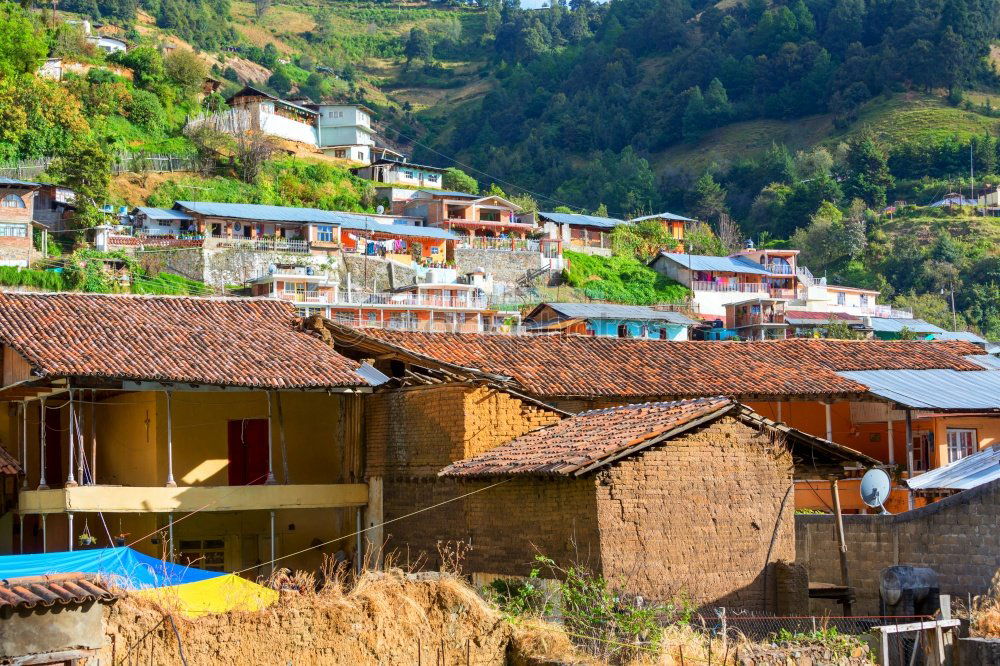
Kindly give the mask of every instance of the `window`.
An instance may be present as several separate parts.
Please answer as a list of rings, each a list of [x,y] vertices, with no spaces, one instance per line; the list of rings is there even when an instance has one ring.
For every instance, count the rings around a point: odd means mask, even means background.
[[[364,154],[362,151],[358,151],[357,155],[357,159],[360,161],[364,161]]]
[[[435,174],[429,174],[428,177],[429,182],[438,182],[439,179],[439,175]]]
[[[333,225],[317,225],[317,240],[320,242],[334,242],[333,233]]]
[[[951,463],[973,454],[977,449],[977,441],[976,430],[972,429],[952,429],[947,429],[948,462]]]
[[[404,177],[412,179],[414,178],[414,172],[410,170],[404,170],[403,173]]]
[[[334,152],[334,157],[339,158],[345,158],[345,160],[347,156],[347,152],[346,149],[335,149]]]
[[[23,199],[19,196],[15,194],[7,194],[0,202],[0,207],[11,208],[25,208],[26,205]]]
[[[0,237],[26,237],[27,226],[19,224],[0,224]]]
[[[838,292],[837,295],[837,304],[840,305],[846,305],[846,293],[842,292]]]
[[[933,440],[933,436],[931,432],[925,431],[918,431],[913,433],[913,451],[914,461],[913,465],[915,471],[925,471],[929,469],[929,456]]]
[[[861,295],[860,296],[860,304],[863,306],[867,306],[869,303],[869,299],[868,295],[864,294],[863,294]]]
[[[179,563],[181,564],[211,571],[225,571],[225,551],[223,539],[200,539],[190,540],[182,539],[179,543]]]
[[[628,326],[625,324],[619,324],[617,327],[617,336],[620,338],[627,338],[631,337]]]

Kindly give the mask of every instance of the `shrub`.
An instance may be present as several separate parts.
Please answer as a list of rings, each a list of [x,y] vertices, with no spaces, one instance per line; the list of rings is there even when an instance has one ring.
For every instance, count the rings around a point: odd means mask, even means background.
[[[565,250],[564,256],[570,263],[563,276],[571,286],[582,289],[588,298],[635,305],[648,305],[667,302],[683,302],[689,291],[678,283],[660,274],[634,258],[626,256],[600,257]]]

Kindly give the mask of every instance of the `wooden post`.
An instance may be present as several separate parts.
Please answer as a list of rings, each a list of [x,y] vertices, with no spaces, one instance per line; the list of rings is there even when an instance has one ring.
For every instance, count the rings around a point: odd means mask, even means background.
[[[888,462],[890,465],[895,464],[894,437],[894,422],[891,415],[891,404],[889,407],[889,415],[887,418],[887,435],[888,457]]]
[[[825,408],[825,415],[826,437],[827,440],[833,442],[832,414],[832,404],[828,401],[823,403]]]
[[[47,514],[41,514],[42,532],[42,552],[45,553],[47,552]]]
[[[913,432],[912,429],[912,413],[910,409],[905,409],[905,430],[907,461],[907,466],[908,478],[913,478],[914,464]],[[912,490],[908,490],[908,509],[911,510],[914,508],[914,499]]]
[[[27,450],[27,401],[20,402],[22,422],[21,433],[21,465],[23,474],[22,485],[22,489],[28,489],[28,483]]]
[[[851,594],[851,587],[848,566],[846,541],[844,531],[840,499],[839,495],[838,482],[836,478],[830,478],[830,484],[831,494],[834,505],[836,534],[838,542],[842,584],[848,589],[848,595]],[[842,602],[845,616],[852,616],[852,607],[849,595]]]
[[[166,399],[166,415],[167,471],[166,487],[176,487],[176,483],[174,479],[173,472],[172,439],[172,391],[165,391]]]
[[[90,413],[90,440],[91,444],[90,467],[91,485],[96,485],[97,463],[96,457],[97,453],[96,418],[96,390],[91,390]]]
[[[268,446],[267,475],[265,482],[266,485],[273,485],[277,483],[273,471],[273,444],[272,421],[272,391],[265,391],[265,395],[267,402],[267,416],[268,436],[267,440]]]
[[[281,396],[280,392],[276,391],[274,394],[278,421],[279,439],[279,443],[281,451],[281,455],[283,472],[283,480],[286,485],[291,483],[287,453]]]
[[[73,402],[73,389],[68,389],[69,397],[68,403],[69,413],[69,428],[68,467],[65,487],[73,487],[78,486],[73,473],[76,441],[74,417],[75,413]]]
[[[45,405],[46,399],[44,396],[39,399],[39,432],[40,454],[40,476],[38,490],[48,489],[46,477],[46,444]],[[43,524],[44,526],[44,513],[43,515]],[[44,533],[43,535],[43,543],[44,541]]]

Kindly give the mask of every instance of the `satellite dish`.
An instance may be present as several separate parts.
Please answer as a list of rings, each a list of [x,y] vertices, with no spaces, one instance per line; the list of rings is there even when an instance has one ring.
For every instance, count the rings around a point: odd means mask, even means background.
[[[861,481],[860,488],[862,500],[868,506],[874,508],[880,508],[882,516],[890,514],[883,506],[884,502],[888,499],[891,489],[891,480],[887,473],[882,469],[874,468],[865,473]]]
[[[381,215],[385,213],[385,208],[382,204],[377,207],[377,214]]]

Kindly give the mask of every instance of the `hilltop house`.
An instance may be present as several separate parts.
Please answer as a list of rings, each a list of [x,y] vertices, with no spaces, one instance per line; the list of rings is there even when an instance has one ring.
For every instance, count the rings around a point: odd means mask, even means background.
[[[689,224],[697,222],[696,220],[667,212],[660,213],[633,218],[628,221],[634,223],[650,220],[656,220],[669,232],[673,239],[677,241],[677,247],[674,251],[683,252],[684,246],[685,230]]]
[[[36,227],[40,229],[43,242],[42,247],[47,247],[47,228],[35,221],[35,208],[40,184],[8,178],[0,178],[0,265],[27,267],[37,258],[44,256],[43,252],[38,252],[34,249],[33,232]]]
[[[601,303],[560,303],[546,302],[538,305],[525,315],[526,331],[535,334],[583,335],[630,338],[644,338],[666,340],[687,340],[689,328],[698,323],[678,312],[660,308]]]
[[[615,227],[627,223],[623,220],[598,216],[568,213],[548,212],[539,212],[522,218],[522,221],[534,224],[536,216],[544,234],[549,238],[561,241],[563,247],[577,251],[604,256],[611,256],[611,233]]]
[[[388,158],[381,158],[373,161],[369,165],[352,169],[354,173],[360,177],[379,183],[394,186],[398,185],[431,189],[441,189],[443,184],[443,177],[446,169],[427,165],[414,164],[403,160]]]
[[[120,539],[146,554],[213,570],[249,569],[264,576],[274,566],[252,568],[294,552],[282,565],[313,568],[321,563],[323,554],[353,553],[357,544],[349,537],[367,500],[361,461],[361,397],[380,381],[376,371],[344,358],[316,338],[296,328],[294,308],[277,300],[48,293],[0,293],[0,342],[3,346],[3,437],[16,450],[24,472],[14,537],[19,553],[74,550],[81,534],[92,536],[102,548]]]

